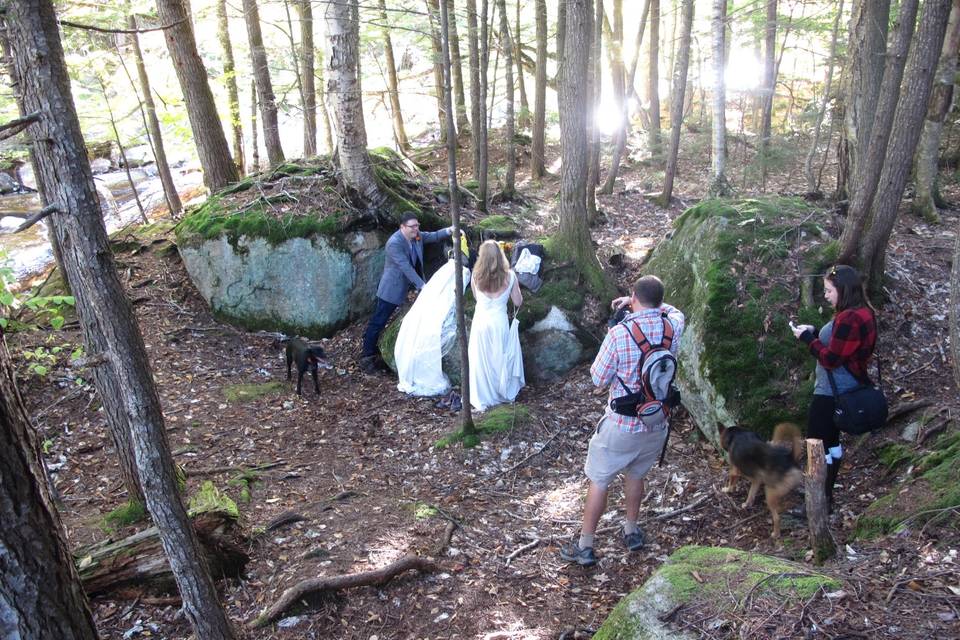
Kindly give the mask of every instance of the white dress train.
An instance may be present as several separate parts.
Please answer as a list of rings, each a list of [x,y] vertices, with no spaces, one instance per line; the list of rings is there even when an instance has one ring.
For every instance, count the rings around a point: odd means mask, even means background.
[[[511,271],[508,285],[502,293],[494,298],[475,290],[477,302],[471,326],[468,352],[469,363],[470,403],[476,411],[483,411],[492,406],[514,400],[525,382],[519,336],[519,325],[516,319],[508,322],[507,304],[517,276]]]

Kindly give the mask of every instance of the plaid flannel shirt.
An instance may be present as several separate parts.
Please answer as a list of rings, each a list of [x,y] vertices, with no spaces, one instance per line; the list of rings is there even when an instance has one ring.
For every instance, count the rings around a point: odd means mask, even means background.
[[[640,388],[639,362],[642,354],[630,334],[629,325],[633,322],[637,323],[652,346],[661,343],[663,333],[662,314],[665,313],[674,330],[674,336],[670,351],[676,356],[678,352],[681,337],[685,324],[685,318],[683,313],[669,304],[663,304],[659,309],[645,309],[628,315],[623,321],[609,330],[591,367],[592,382],[598,387],[610,386],[606,412],[607,418],[617,424],[622,431],[633,433],[645,431],[646,427],[639,418],[621,415],[612,411],[609,402],[616,398],[623,396]],[[631,391],[627,391],[617,379],[618,376]]]
[[[868,361],[874,350],[877,338],[876,321],[870,309],[865,306],[852,309],[847,309],[836,314],[833,325],[832,334],[829,344],[825,345],[810,331],[804,332],[800,337],[808,346],[811,353],[816,357],[819,364],[829,370],[844,366],[856,378],[862,382],[869,380],[867,369]]]

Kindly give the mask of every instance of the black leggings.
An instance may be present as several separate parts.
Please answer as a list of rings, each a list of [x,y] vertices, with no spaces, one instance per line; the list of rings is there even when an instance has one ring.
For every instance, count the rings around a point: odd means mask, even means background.
[[[809,408],[807,430],[807,437],[821,439],[826,452],[840,444],[840,433],[833,421],[835,402],[833,396],[814,395]]]

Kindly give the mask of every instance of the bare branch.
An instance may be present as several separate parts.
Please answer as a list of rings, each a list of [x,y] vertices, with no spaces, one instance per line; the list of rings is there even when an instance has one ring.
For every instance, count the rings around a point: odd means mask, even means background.
[[[169,24],[156,27],[132,29],[121,29],[101,27],[93,25],[88,25],[65,20],[59,21],[62,26],[105,33],[116,34],[136,34],[169,29],[182,23],[187,21],[187,17]]]
[[[41,116],[40,111],[21,117],[0,125],[0,140],[4,140],[14,136],[23,131],[26,127],[35,122],[39,121]]]
[[[19,233],[32,226],[46,217],[59,210],[55,205],[49,205],[28,218],[19,226],[12,233]]]

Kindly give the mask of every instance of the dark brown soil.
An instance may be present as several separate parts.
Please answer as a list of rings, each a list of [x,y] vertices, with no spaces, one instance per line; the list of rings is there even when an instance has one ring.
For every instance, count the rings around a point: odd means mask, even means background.
[[[721,493],[725,463],[685,417],[678,419],[664,466],[651,471],[641,518],[650,542],[642,551],[628,555],[619,542],[621,497],[615,485],[597,543],[600,565],[588,570],[566,565],[557,555],[558,543],[577,532],[585,486],[581,471],[589,435],[603,408],[604,396],[592,387],[586,364],[552,385],[528,385],[518,400],[532,408],[533,420],[466,450],[457,445],[438,450],[433,444],[457,427],[457,415],[434,408],[434,400],[404,397],[388,375],[366,376],[355,365],[363,323],[346,328],[325,345],[336,368],[321,373],[321,396],[296,397],[292,382],[281,392],[238,404],[225,400],[226,385],[285,381],[281,357],[270,336],[246,333],[214,321],[176,256],[161,256],[154,250],[118,254],[118,265],[135,304],[163,404],[171,446],[188,476],[188,494],[207,479],[238,501],[241,469],[275,464],[258,475],[249,504],[239,503],[252,557],[244,580],[220,583],[229,617],[244,627],[298,580],[378,569],[410,552],[436,556],[441,570],[430,574],[409,574],[378,587],[360,587],[329,595],[277,625],[244,631],[247,638],[482,638],[487,639],[589,637],[623,596],[643,584],[673,550],[686,544],[727,545],[806,562],[805,526],[785,518],[781,544],[769,540],[770,519],[761,501],[747,512],[738,508],[747,487],[732,496]],[[896,480],[875,458],[878,445],[898,438],[903,421],[861,441],[848,441],[833,527],[842,554],[820,569],[842,582],[842,593],[818,594],[798,608],[759,595],[743,607],[723,602],[678,612],[672,622],[706,638],[960,638],[958,532],[930,526],[868,543],[850,540],[855,517]],[[931,227],[908,215],[901,221],[889,252],[890,301],[882,310],[884,375],[895,401],[926,398],[955,418],[958,407],[947,342],[947,285],[957,211],[948,211],[941,226]],[[47,461],[62,464],[55,473],[68,540],[73,548],[106,538],[99,520],[125,499],[109,437],[92,387],[76,385],[64,359],[43,379],[21,367],[21,388],[48,447]],[[653,172],[633,166],[614,195],[600,197],[606,215],[594,232],[602,256],[615,245],[627,250],[626,266],[614,275],[622,286],[638,274],[637,256],[663,236],[682,205],[662,211],[642,195]],[[192,635],[176,604],[150,593],[96,599],[92,604],[102,638],[184,638]],[[529,237],[554,226],[557,178],[521,187],[533,208],[522,216]],[[57,334],[21,333],[9,337],[14,354],[46,343],[81,342],[76,329]],[[265,525],[289,510],[306,519],[268,532]],[[689,203],[702,186],[681,182],[678,197]],[[450,521],[458,525],[448,545],[437,554]],[[115,538],[137,530],[130,527],[108,534]]]

